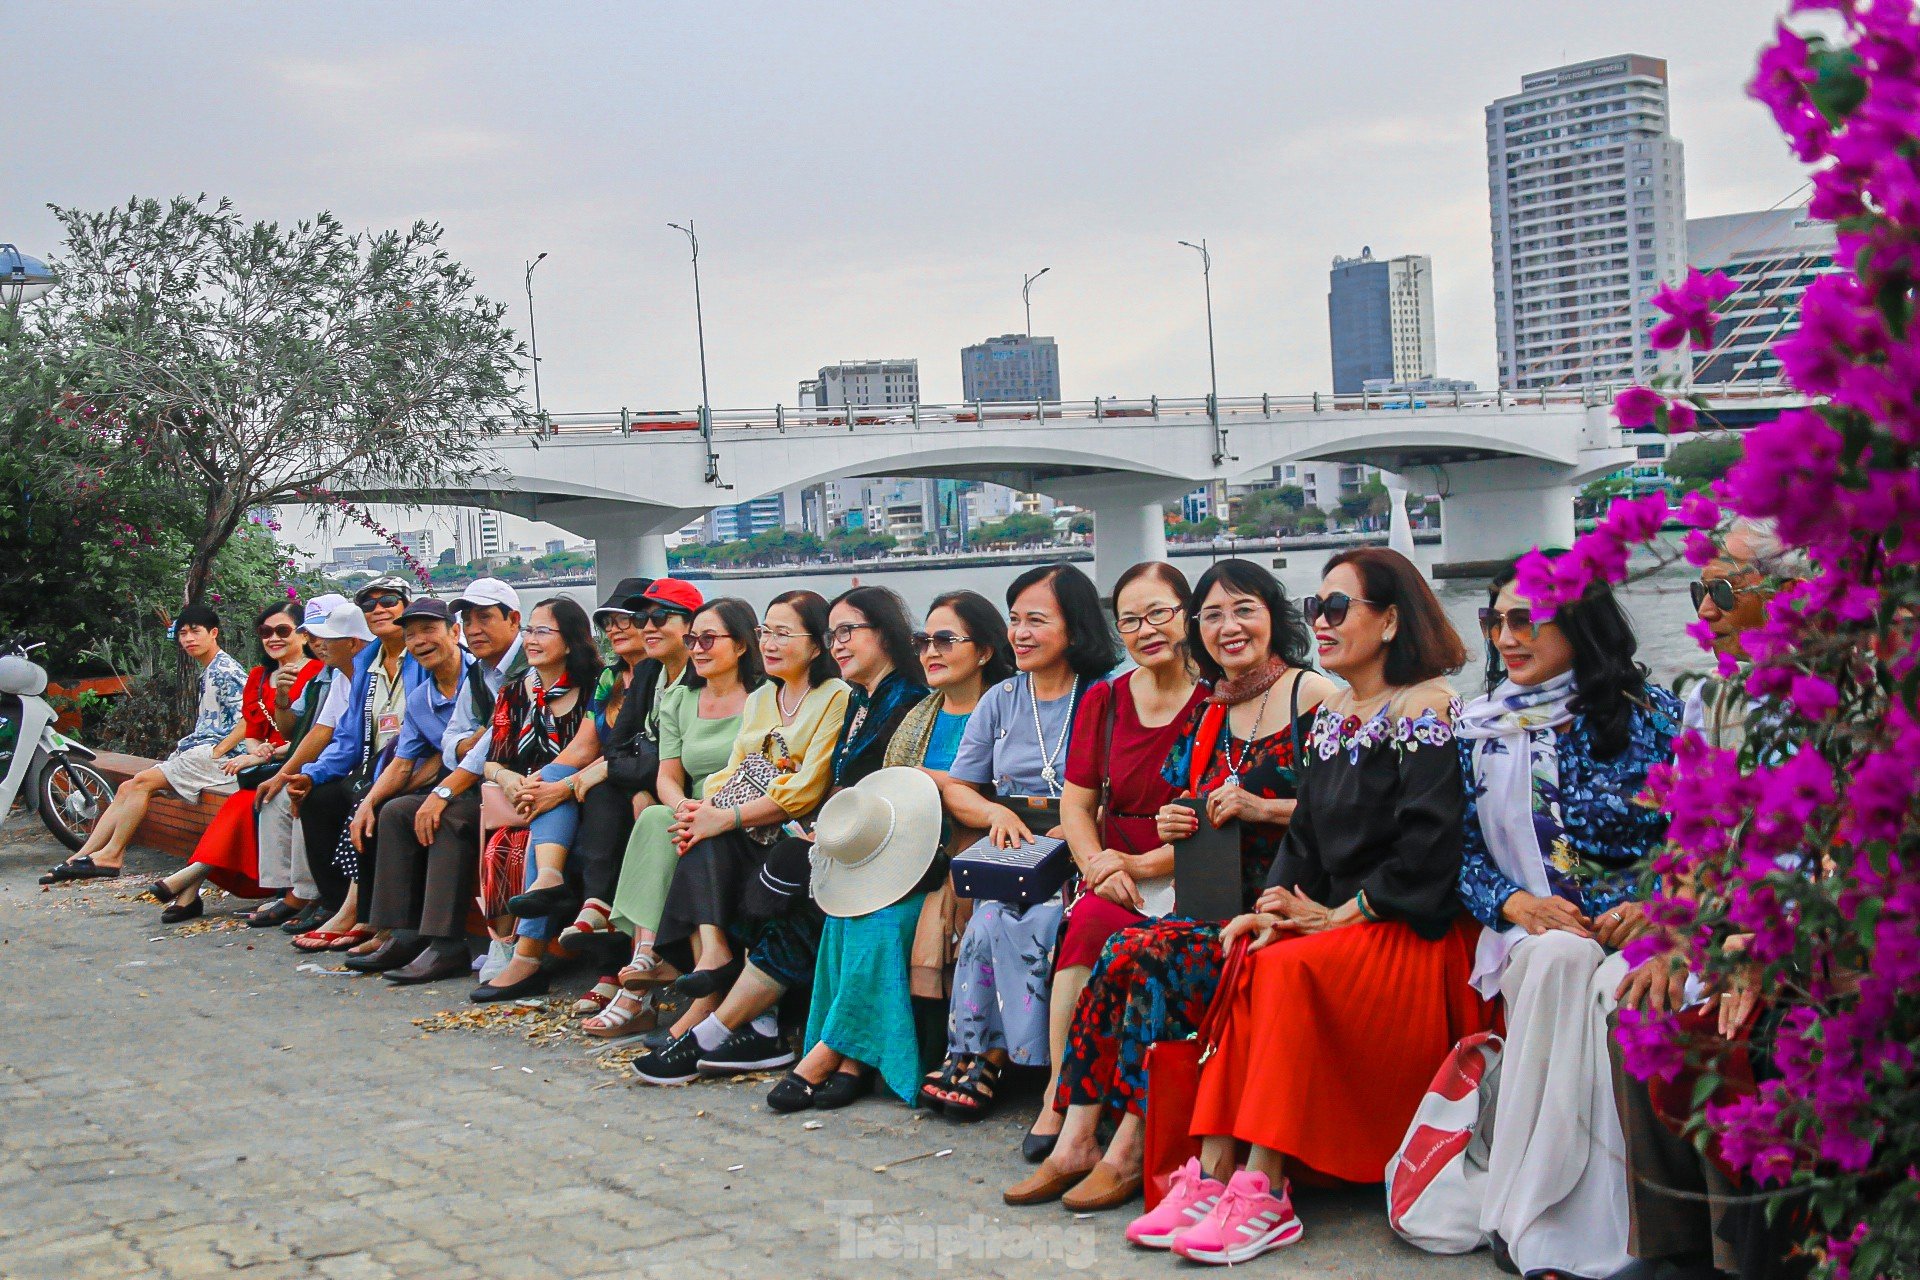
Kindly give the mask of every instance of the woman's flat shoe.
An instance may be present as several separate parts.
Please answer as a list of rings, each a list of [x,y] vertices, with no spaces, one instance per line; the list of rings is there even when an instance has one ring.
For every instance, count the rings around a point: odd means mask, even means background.
[[[871,1071],[852,1072],[836,1071],[827,1080],[813,1091],[813,1106],[820,1110],[830,1110],[842,1108],[872,1092],[874,1076]]]
[[[1003,1193],[1003,1203],[1014,1206],[1025,1206],[1051,1202],[1059,1199],[1090,1175],[1086,1170],[1065,1171],[1055,1166],[1050,1160],[1043,1162],[1033,1173]]]
[[[766,1101],[769,1108],[782,1113],[793,1113],[813,1108],[816,1104],[816,1096],[824,1086],[816,1086],[794,1071],[790,1071],[768,1091]]]
[[[1098,1163],[1070,1190],[1061,1197],[1062,1207],[1074,1212],[1097,1212],[1119,1207],[1140,1196],[1143,1190],[1143,1177],[1139,1172],[1120,1174],[1103,1161]]]
[[[702,999],[721,994],[738,977],[744,966],[743,958],[736,956],[725,965],[712,969],[699,969],[676,979],[672,985],[676,992],[691,999]]]
[[[512,896],[506,903],[508,914],[523,919],[542,919],[560,912],[566,908],[573,899],[572,891],[564,884],[531,890]]]
[[[161,923],[169,925],[199,918],[204,914],[204,901],[197,896],[190,903],[182,905],[170,905],[161,912]]]
[[[550,985],[550,977],[543,968],[525,978],[505,986],[480,985],[471,992],[469,998],[472,1003],[487,1003],[507,1001],[525,997],[546,994]]]
[[[1042,1135],[1029,1132],[1023,1136],[1021,1148],[1022,1157],[1029,1163],[1039,1164],[1052,1154],[1057,1144],[1059,1134]]]
[[[155,881],[146,891],[146,895],[151,897],[164,907],[172,904],[176,899],[178,895],[168,887],[164,878]]]

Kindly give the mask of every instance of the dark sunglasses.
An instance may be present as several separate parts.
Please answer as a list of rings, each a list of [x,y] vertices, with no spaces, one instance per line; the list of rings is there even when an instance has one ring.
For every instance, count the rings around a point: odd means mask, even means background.
[[[930,651],[937,655],[945,654],[955,645],[973,643],[973,638],[943,631],[935,633],[917,632],[910,637],[915,654],[923,654]]]
[[[631,616],[633,623],[639,626],[651,626],[657,629],[663,628],[668,621],[677,618],[683,619],[689,616],[683,611],[666,608],[655,608],[645,611],[636,611]]]
[[[1696,613],[1704,601],[1710,598],[1721,612],[1731,612],[1736,606],[1736,597],[1763,590],[1759,587],[1736,588],[1728,579],[1716,579],[1708,582],[1696,581],[1689,585],[1690,595]]]
[[[685,643],[690,650],[700,652],[710,651],[720,640],[733,638],[729,633],[722,631],[717,632],[691,633],[686,637]]]
[[[1308,626],[1313,626],[1323,617],[1331,627],[1338,627],[1344,624],[1351,606],[1355,604],[1366,604],[1377,608],[1382,607],[1377,601],[1349,596],[1343,592],[1334,592],[1324,597],[1314,595],[1305,597],[1302,603],[1303,616]]]
[[[274,639],[287,639],[293,635],[295,628],[290,624],[279,624],[275,625],[262,625],[256,629],[256,636],[261,640]]]
[[[1523,642],[1531,642],[1536,638],[1538,627],[1531,617],[1530,607],[1516,607],[1503,611],[1489,607],[1478,609],[1479,622],[1483,632],[1490,641],[1497,641],[1502,627]]]
[[[388,593],[383,593],[361,597],[358,603],[362,609],[402,607],[407,603],[407,599],[401,595]]]

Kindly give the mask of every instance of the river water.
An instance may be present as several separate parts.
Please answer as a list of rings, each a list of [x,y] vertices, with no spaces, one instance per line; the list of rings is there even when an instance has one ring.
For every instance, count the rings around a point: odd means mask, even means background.
[[[829,598],[855,584],[888,586],[902,595],[916,619],[923,618],[930,601],[948,590],[973,589],[1001,605],[1007,585],[1030,565],[967,566],[881,571],[807,573],[772,577],[703,580],[696,583],[707,598],[728,594],[745,600],[760,614],[771,598],[791,589],[811,589]],[[1651,668],[1655,679],[1670,685],[1679,673],[1705,671],[1709,661],[1683,629],[1693,618],[1687,587],[1696,574],[1684,564],[1664,568],[1618,591],[1639,638],[1639,659]],[[1485,648],[1478,634],[1477,611],[1486,601],[1483,581],[1454,579],[1433,582],[1435,591],[1473,656],[1468,668],[1453,679],[1462,693],[1477,693],[1481,687],[1480,660]],[[1294,550],[1286,552],[1250,552],[1246,557],[1269,568],[1276,555],[1284,557],[1286,566],[1276,571],[1289,597],[1295,600],[1318,589],[1321,567],[1332,552]],[[1212,553],[1180,554],[1177,549],[1171,560],[1192,580],[1197,580],[1213,557]],[[567,587],[556,592],[574,598],[591,611],[596,602],[592,588]],[[1415,561],[1425,570],[1434,562],[1439,546],[1416,546]],[[524,593],[529,604],[554,592],[535,588]],[[1091,571],[1091,563],[1076,566]]]

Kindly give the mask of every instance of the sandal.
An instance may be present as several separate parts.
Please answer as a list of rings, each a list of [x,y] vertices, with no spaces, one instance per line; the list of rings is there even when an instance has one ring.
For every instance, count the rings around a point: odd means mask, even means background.
[[[117,878],[123,873],[120,867],[102,867],[95,863],[91,856],[80,856],[59,864],[40,878],[39,883],[45,885],[74,881],[105,878]]]
[[[332,951],[352,951],[360,945],[373,939],[377,932],[370,926],[356,926],[340,937],[326,949]]]
[[[342,931],[331,931],[315,929],[293,937],[292,944],[295,948],[304,952],[320,952],[334,949],[335,945],[345,939],[353,938],[353,933]]]
[[[305,907],[292,905],[283,898],[268,905],[255,910],[244,917],[246,925],[251,928],[268,928],[278,926],[295,917]]]
[[[564,947],[599,936],[607,936],[615,933],[610,922],[611,905],[601,900],[589,898],[582,905],[574,922],[560,933],[558,940]]]
[[[613,977],[602,976],[593,987],[574,1003],[571,1010],[572,1016],[587,1017],[598,1014],[608,1007],[621,990],[617,982]]]
[[[937,1111],[944,1108],[946,1101],[943,1094],[955,1090],[959,1073],[972,1055],[955,1056],[950,1053],[935,1070],[928,1073],[919,1093],[919,1103]]]
[[[638,992],[646,990],[650,986],[669,983],[677,980],[681,975],[672,965],[666,962],[655,952],[650,950],[637,952],[630,963],[621,969],[617,977],[619,985],[629,991]]]
[[[653,1029],[657,1022],[657,1014],[649,995],[636,996],[625,992],[617,994],[603,1011],[585,1020],[583,1030],[588,1037],[604,1039],[616,1039],[638,1035]]]
[[[965,1120],[983,1119],[992,1113],[996,1104],[995,1091],[1001,1072],[1001,1066],[982,1055],[971,1058],[966,1068],[959,1073],[950,1092],[955,1095],[943,1099],[947,1116]]]

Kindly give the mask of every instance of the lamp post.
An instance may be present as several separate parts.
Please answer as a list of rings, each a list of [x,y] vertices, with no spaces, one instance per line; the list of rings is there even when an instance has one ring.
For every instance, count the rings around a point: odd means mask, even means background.
[[[1023,276],[1023,303],[1025,310],[1025,335],[1031,337],[1031,313],[1030,292],[1032,284],[1051,270],[1049,266],[1030,276]]]
[[[706,482],[712,484],[719,481],[718,458],[713,448],[711,408],[704,340],[704,327],[698,267],[698,240],[693,228],[693,219],[684,225],[669,223],[669,227],[685,234],[690,244],[696,307],[696,324],[702,389],[701,432],[706,449]]]
[[[1203,283],[1205,291],[1210,377],[1210,395],[1209,400],[1210,416],[1215,436],[1214,466],[1219,467],[1228,457],[1224,433],[1220,422],[1213,322],[1211,307],[1210,276],[1211,257],[1204,238],[1197,244],[1183,240],[1178,243],[1199,253],[1203,263]]]
[[[544,429],[544,414],[541,397],[539,363],[532,283],[534,270],[548,254],[543,251],[526,264],[524,282],[529,308],[529,332],[534,389],[536,402],[536,413],[540,418]]]
[[[22,254],[12,243],[0,243],[0,299],[10,314],[16,312],[23,303],[37,300],[58,284],[58,277],[45,263],[34,257]]]

